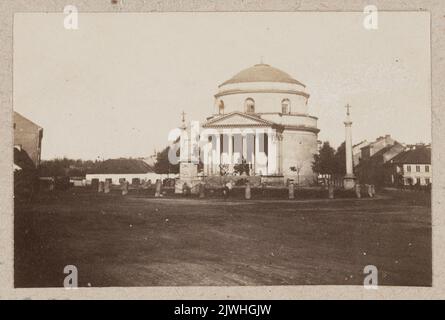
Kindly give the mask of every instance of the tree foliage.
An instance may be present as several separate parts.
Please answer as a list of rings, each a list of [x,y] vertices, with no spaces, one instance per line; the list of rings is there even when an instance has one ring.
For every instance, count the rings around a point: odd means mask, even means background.
[[[85,176],[86,172],[94,166],[95,162],[89,160],[73,159],[65,158],[58,158],[50,160],[45,160],[41,162],[39,169],[39,175],[46,177],[60,177],[71,176],[69,177],[78,176]]]
[[[171,164],[171,163],[168,156],[170,150],[170,146],[166,147],[162,151],[157,153],[156,160],[154,167],[155,172],[159,174],[167,174],[172,173],[174,174],[179,173],[179,164]],[[179,148],[177,152],[177,156],[179,159]]]
[[[322,146],[318,154],[314,154],[314,160],[312,164],[312,168],[314,172],[321,174],[344,174],[346,170],[345,169],[345,143],[343,142],[336,150],[330,146],[329,142],[325,141]]]
[[[241,175],[244,173],[247,175],[249,175],[250,167],[249,165],[243,157],[241,163],[235,164],[233,168],[234,172],[240,175]]]
[[[335,166],[335,151],[326,140],[323,144],[318,154],[314,154],[314,160],[312,164],[312,168],[314,172],[321,174],[333,174]]]
[[[335,155],[335,164],[334,173],[339,174],[345,174],[346,172],[346,156],[345,151],[346,153],[345,146],[345,142],[343,142],[337,149]]]

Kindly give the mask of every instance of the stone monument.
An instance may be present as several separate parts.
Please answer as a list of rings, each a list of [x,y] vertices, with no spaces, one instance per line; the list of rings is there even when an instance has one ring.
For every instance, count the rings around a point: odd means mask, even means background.
[[[196,159],[198,160],[199,156],[194,155],[197,149],[193,147],[193,139],[190,124],[188,127],[185,123],[185,114],[183,111],[182,116],[182,121],[180,141],[180,149],[179,172],[179,179],[176,180],[175,187],[175,193],[182,193],[184,184],[185,184],[189,187],[192,194],[199,194],[199,185],[201,181],[198,176],[198,167]]]

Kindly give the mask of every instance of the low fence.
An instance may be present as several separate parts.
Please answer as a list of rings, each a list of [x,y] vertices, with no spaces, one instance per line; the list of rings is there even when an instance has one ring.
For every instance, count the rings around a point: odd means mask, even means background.
[[[217,186],[210,186],[206,184],[198,184],[194,193],[188,188],[184,188],[183,192],[179,193],[175,193],[175,187],[167,186],[163,186],[159,188],[159,197],[176,198],[219,198],[242,199],[247,198],[247,192],[249,195],[248,199],[319,199],[338,198],[342,199],[351,198],[361,198],[374,197],[376,189],[363,185],[360,189],[346,190],[342,188],[335,188],[332,186],[328,188],[322,187],[299,187],[294,185],[291,198],[290,194],[291,192],[291,187],[275,186],[234,186],[230,189],[221,184]],[[148,198],[156,197],[156,185],[151,185],[147,187],[126,185],[126,187],[110,186],[109,194],[113,195],[124,194],[122,195],[130,194],[134,196]],[[89,192],[96,192],[103,193],[104,189],[93,189],[89,187],[82,189],[92,190]]]
[[[204,177],[193,186],[194,190],[185,184],[181,187],[176,184],[177,179],[165,179],[155,183],[145,181],[145,183],[136,178],[131,185],[128,181],[124,181],[119,185],[114,185],[109,181],[99,181],[94,178],[90,186],[78,187],[92,192],[128,195],[128,193],[145,197],[157,196],[180,197],[220,198],[218,197],[225,197],[255,199],[293,199],[352,198],[373,197],[375,193],[375,186],[371,185],[357,185],[355,189],[349,190],[344,190],[340,183],[332,183],[335,180],[331,179],[331,184],[323,184],[320,186],[299,186],[294,183],[285,185],[278,180],[284,177],[266,177],[267,179],[273,178],[265,183],[264,177],[256,176],[221,176],[217,177]],[[53,187],[50,191],[54,190],[66,190],[66,188]],[[51,181],[53,186],[55,181]],[[231,185],[226,184],[230,181]]]

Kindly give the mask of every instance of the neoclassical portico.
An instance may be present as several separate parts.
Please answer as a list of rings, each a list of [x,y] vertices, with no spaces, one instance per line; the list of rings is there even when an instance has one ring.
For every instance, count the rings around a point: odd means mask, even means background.
[[[232,173],[237,164],[246,164],[249,168],[249,175],[282,175],[282,148],[283,134],[282,136],[283,127],[266,120],[250,115],[237,112],[233,112],[224,116],[204,124],[202,135],[209,142],[200,150],[203,154],[204,166],[204,174],[209,175],[217,175],[225,173]]]

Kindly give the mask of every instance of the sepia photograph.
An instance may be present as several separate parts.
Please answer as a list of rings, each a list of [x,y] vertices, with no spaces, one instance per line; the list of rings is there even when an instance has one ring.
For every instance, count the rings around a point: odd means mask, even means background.
[[[433,185],[431,107],[431,55],[430,14],[426,12],[381,12],[371,5],[362,12],[107,12],[79,12],[74,5],[59,13],[26,12],[14,14],[13,43],[13,128],[14,240],[14,288],[230,286],[277,286],[316,285],[359,286],[374,289],[381,286],[432,287],[433,279],[431,190]]]

